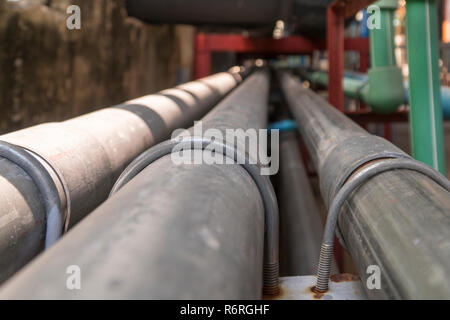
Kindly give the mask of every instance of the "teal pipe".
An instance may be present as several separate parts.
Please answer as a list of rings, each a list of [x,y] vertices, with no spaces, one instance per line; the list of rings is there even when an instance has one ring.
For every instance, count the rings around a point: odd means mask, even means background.
[[[380,28],[372,28],[370,31],[370,47],[371,67],[368,72],[369,78],[367,85],[364,86],[359,94],[362,100],[372,108],[377,113],[386,114],[395,112],[403,102],[404,92],[402,70],[396,66],[394,38],[395,34],[393,25],[394,13],[398,6],[398,0],[381,0],[375,3],[380,9]]]
[[[360,93],[363,87],[367,84],[369,80],[369,76],[366,74],[357,72],[349,71],[344,71],[343,87],[345,96],[356,99],[362,100]],[[315,85],[319,85],[323,87],[328,87],[328,73],[321,71],[316,71],[305,74],[306,79]],[[444,118],[450,120],[450,87],[445,86],[441,86],[441,93],[442,109]],[[404,82],[404,103],[409,105],[409,84],[408,81]]]
[[[442,123],[443,118],[439,77],[438,56],[438,39],[437,0],[407,0],[406,4],[407,14],[407,36],[409,67],[410,79],[409,78],[410,90],[409,96],[410,104],[410,121],[413,156],[418,160],[427,164],[445,175],[445,158]]]
[[[298,126],[296,121],[289,119],[285,119],[287,120],[284,120],[276,122],[269,124],[268,129],[269,130],[279,130],[280,132],[295,131],[298,129]]]
[[[397,0],[381,0],[375,3],[380,9],[380,28],[374,28],[370,30],[370,44],[371,67],[368,72],[368,80],[355,79],[354,77],[344,77],[344,82],[343,89],[346,96],[361,100],[371,107],[374,112],[381,114],[387,114],[395,112],[404,101],[405,91],[403,85],[403,78],[401,69],[397,67],[396,63],[394,47],[394,31],[393,22],[394,12],[397,8],[398,4]],[[309,80],[313,83],[328,87],[328,74],[323,72],[311,74]]]

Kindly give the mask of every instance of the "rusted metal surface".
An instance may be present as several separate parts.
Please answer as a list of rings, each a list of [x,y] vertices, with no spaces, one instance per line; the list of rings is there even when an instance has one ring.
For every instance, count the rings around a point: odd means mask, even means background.
[[[316,276],[284,277],[280,278],[280,294],[275,297],[267,297],[267,299],[278,300],[366,300],[367,298],[363,288],[363,284],[357,276],[346,274],[340,275],[339,274],[331,276],[330,289],[324,293],[319,293],[314,291]]]

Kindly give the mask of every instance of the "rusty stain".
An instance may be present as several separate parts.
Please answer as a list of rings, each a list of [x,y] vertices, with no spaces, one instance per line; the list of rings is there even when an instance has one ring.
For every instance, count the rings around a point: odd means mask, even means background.
[[[326,292],[321,292],[317,291],[315,286],[313,286],[306,289],[309,294],[312,294],[313,299],[318,300],[319,300],[324,296]]]
[[[278,293],[273,295],[266,295],[268,294],[263,295],[263,300],[275,300],[282,299],[285,293],[283,289],[284,288],[279,288]]]
[[[330,280],[333,282],[348,282],[355,281],[359,280],[359,277],[355,275],[347,273],[342,273],[344,274],[338,274],[332,275],[330,276]]]

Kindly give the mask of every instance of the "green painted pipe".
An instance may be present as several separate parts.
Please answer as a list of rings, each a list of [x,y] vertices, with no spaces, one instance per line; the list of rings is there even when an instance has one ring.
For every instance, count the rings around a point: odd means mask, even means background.
[[[401,69],[397,67],[396,63],[394,47],[394,37],[393,16],[398,4],[396,0],[382,0],[375,3],[380,9],[379,13],[380,17],[380,24],[378,29],[375,27],[370,30],[370,37],[371,67],[368,72],[369,77],[368,81],[364,81],[348,78],[344,78],[343,90],[346,96],[361,100],[371,107],[374,112],[382,114],[387,114],[395,112],[404,102],[405,90],[403,84],[403,78]],[[328,74],[324,72],[317,72],[310,75],[310,82],[324,86],[328,86]]]
[[[403,85],[403,78],[401,70],[396,64],[394,37],[395,35],[393,23],[394,13],[398,6],[398,0],[381,0],[375,3],[380,9],[380,23],[379,28],[370,28],[370,45],[371,67],[368,72],[369,78],[368,84],[362,88],[360,94],[361,98],[366,104],[370,105],[374,112],[385,114],[395,112],[403,102],[405,93]]]
[[[413,155],[416,159],[425,163],[438,170],[445,175],[445,160],[442,121],[442,112],[439,77],[438,58],[438,36],[437,13],[437,0],[408,0],[406,4],[407,12],[407,37],[410,80],[410,121]]]
[[[380,9],[380,29],[374,28],[370,29],[371,65],[372,68],[391,66],[396,66],[394,35],[395,35],[393,24],[394,12],[398,6],[397,0],[383,0],[375,3]]]
[[[343,80],[343,85],[344,95],[351,98],[357,99],[361,99],[361,90],[368,82],[364,80],[350,78],[345,76]],[[328,87],[328,73],[321,71],[317,71],[309,73],[305,74],[305,76],[312,84],[317,85],[324,87]]]

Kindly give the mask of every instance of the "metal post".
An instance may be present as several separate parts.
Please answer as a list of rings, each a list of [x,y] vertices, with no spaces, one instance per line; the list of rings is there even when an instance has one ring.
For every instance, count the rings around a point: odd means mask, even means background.
[[[344,111],[344,95],[342,81],[344,74],[344,22],[345,24],[344,8],[338,4],[337,6],[332,5],[327,8],[327,43],[329,66],[329,71],[330,75],[328,91],[329,93],[329,102],[340,111]]]
[[[443,124],[438,61],[439,57],[438,50],[437,0],[408,0],[406,4],[407,12],[407,29],[408,57],[410,80],[410,123],[413,155],[416,159],[429,165],[444,174],[446,173],[443,134]]]

